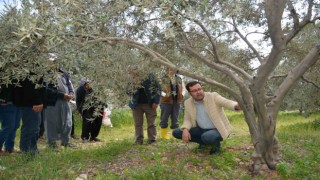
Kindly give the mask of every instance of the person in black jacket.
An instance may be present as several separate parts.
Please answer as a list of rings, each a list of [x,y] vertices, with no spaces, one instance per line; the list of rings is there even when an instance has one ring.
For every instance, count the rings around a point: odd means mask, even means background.
[[[98,106],[102,106],[106,107],[108,106],[104,103],[100,101],[95,97],[92,97],[92,93],[93,91],[91,85],[91,81],[90,80],[86,78],[82,78],[80,81],[80,85],[76,91],[76,103],[77,109],[81,115],[82,117],[82,130],[81,139],[85,142],[89,141],[93,142],[97,142],[102,141],[96,136],[98,136],[101,128],[102,122],[103,108],[98,108]],[[98,112],[99,116],[94,116],[94,112]]]
[[[13,104],[20,108],[21,112],[22,124],[21,129],[20,146],[20,150],[24,153],[29,153],[33,155],[37,154],[37,140],[41,118],[41,112],[43,108],[44,102],[44,97],[45,89],[43,86],[41,81],[37,82],[33,82],[30,80],[34,74],[30,74],[30,76],[19,82],[20,86],[14,87],[13,94]],[[38,87],[35,86],[38,84]]]

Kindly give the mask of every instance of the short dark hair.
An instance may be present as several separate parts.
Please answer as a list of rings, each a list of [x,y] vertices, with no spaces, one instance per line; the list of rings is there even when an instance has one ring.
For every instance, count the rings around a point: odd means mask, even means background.
[[[187,82],[186,87],[187,91],[190,92],[190,87],[194,86],[194,85],[198,84],[202,85],[201,84],[199,81],[192,81],[188,83]]]

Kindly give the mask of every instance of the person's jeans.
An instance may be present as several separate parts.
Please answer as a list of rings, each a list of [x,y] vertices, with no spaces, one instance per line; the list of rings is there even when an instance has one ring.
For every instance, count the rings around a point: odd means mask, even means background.
[[[14,128],[9,134],[5,142],[5,150],[8,151],[13,151],[14,149],[14,145],[16,136],[16,132],[17,130],[20,126],[20,122],[21,116],[20,109],[17,107],[15,107],[15,112],[13,116],[14,118]]]
[[[15,115],[17,111],[17,107],[15,105],[11,104],[8,104],[4,105],[0,105],[0,120],[1,124],[0,135],[0,150],[2,150],[2,147],[5,142],[7,143],[7,141],[9,137],[15,129],[15,120],[16,116]],[[6,150],[8,149],[6,148],[5,148]]]
[[[221,146],[220,142],[223,140],[220,134],[217,129],[203,129],[198,127],[194,127],[189,130],[189,132],[191,136],[191,142],[195,142],[201,145],[211,145],[215,146],[216,149],[219,149]],[[182,139],[182,136],[183,132],[180,128],[176,128],[172,133],[174,137],[178,139]]]
[[[20,146],[20,150],[24,153],[29,153],[33,154],[37,153],[37,139],[40,127],[41,117],[41,112],[36,112],[32,110],[32,107],[20,107],[21,111],[22,125],[21,129]]]

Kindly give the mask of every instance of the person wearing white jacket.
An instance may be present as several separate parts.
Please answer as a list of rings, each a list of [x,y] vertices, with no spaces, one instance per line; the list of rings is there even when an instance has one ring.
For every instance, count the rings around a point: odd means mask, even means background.
[[[215,92],[204,92],[201,85],[198,81],[192,81],[187,84],[186,88],[189,93],[192,96],[184,102],[185,107],[184,120],[181,128],[178,128],[173,131],[173,135],[175,138],[184,140],[186,142],[195,142],[199,144],[199,149],[203,149],[207,145],[212,147],[209,154],[216,154],[220,149],[220,142],[228,137],[232,131],[232,127],[227,118],[224,112],[224,108],[232,110],[240,110],[240,106],[237,102],[227,99]]]

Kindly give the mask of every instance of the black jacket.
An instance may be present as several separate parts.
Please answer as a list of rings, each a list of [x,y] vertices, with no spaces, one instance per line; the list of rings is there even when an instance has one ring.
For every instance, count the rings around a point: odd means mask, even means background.
[[[1,85],[0,88],[0,104],[5,103],[12,102],[13,85],[7,85],[9,86]]]
[[[81,85],[76,91],[76,103],[77,109],[81,114],[83,110],[83,106],[85,102],[85,98],[87,94],[87,93],[84,86]]]
[[[52,84],[48,84],[47,86],[46,84],[45,93],[45,106],[55,106],[56,103],[58,99],[63,99],[64,97],[64,93],[59,92],[56,86]]]
[[[107,107],[107,104],[100,101],[95,97],[90,94],[94,91],[92,89],[88,90],[87,91],[83,85],[81,85],[76,91],[76,103],[77,109],[80,113],[81,114],[86,114],[86,116],[92,116],[92,115],[94,111],[98,111],[103,112],[103,109],[97,109],[97,106],[100,106]],[[83,109],[84,103],[89,100],[91,100],[90,101],[88,105],[89,106],[91,107],[88,109]],[[90,95],[90,98],[91,99],[86,100],[86,96],[87,97],[89,98]]]
[[[16,86],[13,90],[13,104],[19,107],[31,107],[34,105],[39,105],[44,104],[45,87],[43,86],[39,88],[36,89],[36,85],[28,79],[24,79],[26,80],[20,81],[20,85],[21,87]],[[41,84],[43,83],[38,83]]]

